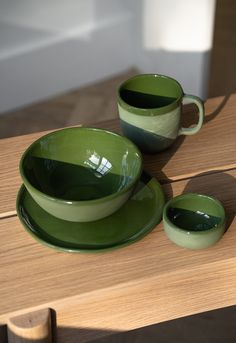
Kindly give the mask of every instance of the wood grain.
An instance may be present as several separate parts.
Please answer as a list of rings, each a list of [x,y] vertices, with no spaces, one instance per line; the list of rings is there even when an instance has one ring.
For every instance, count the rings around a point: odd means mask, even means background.
[[[164,183],[194,176],[200,173],[218,170],[226,170],[236,167],[236,142],[235,138],[236,130],[235,110],[236,106],[236,95],[211,99],[206,104],[206,117],[204,126],[197,135],[185,137],[180,137],[178,141],[168,150],[159,154],[148,156],[144,156],[144,168],[159,180]],[[0,174],[0,214],[3,217],[15,210],[15,202],[17,193],[21,183],[18,167],[20,158],[23,152],[33,141],[41,136],[45,133],[40,132],[35,134],[0,140],[0,159],[1,163]],[[119,121],[115,120],[95,124],[90,126],[102,127],[114,131],[119,131]],[[195,111],[192,107],[188,107],[183,117],[184,125],[188,125],[194,121],[195,117]]]
[[[51,314],[50,309],[43,309],[41,310],[32,312],[17,316],[9,319],[7,325],[8,343],[33,343],[37,342],[44,343],[52,343]]]
[[[139,73],[136,68],[132,68],[109,78],[68,92],[35,104],[10,112],[5,113],[1,113],[0,122],[0,138],[4,138],[22,135],[47,130],[55,130],[64,126],[77,125],[81,123],[88,123],[108,120],[116,117],[117,113],[117,90],[120,84],[130,77]]]
[[[236,23],[235,19],[236,13],[236,4],[234,0],[217,0],[216,2],[214,35],[212,52],[211,53],[210,73],[209,82],[209,97],[216,96],[236,91],[236,81],[235,74],[231,71],[234,69],[236,56]]]
[[[205,250],[193,251],[180,248],[170,242],[164,234],[162,224],[158,225],[148,236],[133,245],[111,252],[93,255],[59,253],[37,243],[25,231],[16,217],[1,219],[0,224],[0,283],[0,323],[4,324],[11,316],[46,307],[56,309],[59,334],[59,342],[84,342],[116,332],[132,329],[166,320],[230,305],[236,304],[236,221],[235,217],[236,205],[236,170],[200,176],[163,185],[167,198],[186,192],[199,192],[216,196],[223,204],[226,210],[228,221],[228,230],[220,241],[214,246]]]

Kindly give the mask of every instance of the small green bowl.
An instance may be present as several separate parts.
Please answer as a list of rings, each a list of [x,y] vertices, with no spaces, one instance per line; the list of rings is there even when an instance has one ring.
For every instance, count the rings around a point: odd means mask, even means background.
[[[194,193],[186,193],[169,200],[164,207],[163,216],[163,222],[165,233],[170,240],[180,246],[191,249],[200,249],[209,247],[216,243],[222,236],[225,230],[225,212],[223,207],[219,201],[211,197]]]
[[[101,129],[80,127],[59,130],[48,134],[35,141],[24,153],[20,162],[20,171],[24,184],[34,200],[45,210],[52,215],[61,219],[72,221],[84,222],[97,220],[110,215],[120,208],[128,199],[140,177],[142,170],[142,156],[137,147],[128,139],[120,135]]]

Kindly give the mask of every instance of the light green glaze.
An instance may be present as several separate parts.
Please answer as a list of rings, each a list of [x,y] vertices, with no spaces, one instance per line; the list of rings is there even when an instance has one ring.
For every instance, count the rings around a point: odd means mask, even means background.
[[[125,135],[131,139],[143,150],[144,150],[140,142],[140,137],[136,141],[135,137],[137,133],[133,134],[131,131],[132,126],[136,129],[138,128],[149,133],[157,135],[157,143],[156,152],[162,150],[162,146],[158,146],[158,142],[166,138],[170,144],[180,135],[192,135],[197,133],[202,126],[204,118],[204,107],[202,102],[198,97],[191,95],[185,95],[180,84],[175,80],[166,76],[155,74],[142,74],[131,78],[124,82],[118,89],[118,109],[120,118],[122,122],[122,127]],[[190,128],[181,128],[181,124],[182,103],[194,103],[198,108],[199,119],[198,124]],[[150,152],[156,151],[153,146]],[[162,145],[165,147],[169,144],[167,143]],[[126,129],[126,124],[128,124]]]
[[[193,95],[186,95],[186,93],[183,97],[183,100],[184,104],[189,104],[193,103],[197,106],[199,111],[198,113],[199,119],[197,125],[193,126],[195,127],[187,128],[180,128],[178,134],[179,135],[192,135],[197,133],[201,128],[203,124],[204,118],[204,108],[203,103],[200,98],[197,97]]]
[[[118,104],[118,107],[120,119],[129,124],[146,131],[149,132],[160,135],[162,137],[172,139],[176,139],[179,134],[179,130],[181,111],[181,107],[179,106],[171,111],[164,114],[164,119],[162,115],[154,116],[148,116],[142,117],[144,116],[137,115],[123,108]]]
[[[225,230],[225,212],[223,207],[219,201],[209,196],[192,193],[186,193],[169,200],[164,208],[163,217],[164,230],[169,239],[180,246],[192,249],[200,249],[209,247],[216,243],[222,236]]]
[[[142,238],[154,228],[160,221],[162,217],[164,202],[164,196],[160,185],[156,179],[150,177],[144,173],[141,178],[131,198],[115,213],[103,219],[97,221],[86,223],[64,221],[52,216],[42,209],[32,198],[23,185],[18,193],[17,202],[17,213],[23,225],[28,233],[41,243],[55,249],[70,252],[87,252],[89,253],[107,251],[128,245]]]
[[[65,129],[56,131],[42,137],[31,145],[24,154],[20,162],[20,170],[23,181],[27,189],[36,202],[46,211],[59,218],[72,221],[90,221],[100,219],[109,215],[114,212],[127,201],[140,177],[142,169],[142,159],[141,154],[135,145],[126,138],[108,131],[99,129],[78,127]]]

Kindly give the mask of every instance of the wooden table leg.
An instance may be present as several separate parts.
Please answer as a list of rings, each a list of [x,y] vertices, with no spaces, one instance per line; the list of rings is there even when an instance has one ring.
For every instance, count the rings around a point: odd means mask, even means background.
[[[2,343],[6,343],[8,342],[7,337],[7,326],[5,325],[0,325],[0,342]]]
[[[37,343],[35,342],[42,343],[51,343],[52,341],[51,313],[50,309],[45,309],[29,313],[28,313],[15,317],[9,319],[7,325],[7,329],[8,343]]]

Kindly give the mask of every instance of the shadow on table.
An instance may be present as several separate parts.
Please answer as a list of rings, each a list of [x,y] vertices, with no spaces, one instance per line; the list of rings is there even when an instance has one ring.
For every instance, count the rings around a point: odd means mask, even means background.
[[[169,183],[170,181],[163,171],[165,166],[171,159],[184,142],[187,136],[180,136],[169,149],[166,150],[157,154],[149,155],[151,154],[144,154],[144,165],[147,170],[151,169],[151,165],[152,166],[158,165],[159,169],[158,174],[158,178],[161,183]],[[183,113],[182,117],[181,126],[186,127],[190,127],[198,122],[198,111],[195,105],[190,104],[183,107]],[[224,107],[230,98],[230,94],[225,95],[220,103],[214,110],[214,111],[205,116],[204,125],[215,119],[221,112]]]
[[[163,184],[165,184],[165,192],[168,198],[173,198],[173,193],[171,183],[172,180],[170,180],[163,170],[165,166],[172,158],[184,142],[187,136],[180,136],[169,149],[166,150],[157,154],[152,155],[144,154],[143,159],[144,157],[144,168],[150,172],[154,176]],[[198,121],[198,114],[197,108],[193,104],[189,104],[184,106],[183,110],[182,121],[181,125],[184,127],[189,127],[193,124],[196,124]],[[204,124],[205,125],[216,118],[220,113],[230,98],[230,94],[228,94],[223,97],[222,101],[218,105],[213,112],[212,112],[205,117]],[[158,172],[156,172],[156,166],[158,166]]]
[[[96,337],[96,341],[101,338],[116,334],[116,331],[112,330],[108,331],[104,330],[93,329],[81,328],[65,327],[59,326],[56,328],[55,318],[52,317],[52,342],[50,340],[47,336],[41,339],[33,338],[29,339],[18,335],[15,332],[13,340],[8,341],[7,325],[0,325],[0,343],[40,343],[74,343],[89,342]],[[55,311],[51,310],[53,314],[53,312]],[[43,332],[40,333],[43,334]]]
[[[78,343],[82,342],[99,343],[157,343],[190,343],[210,343],[208,342],[220,343],[224,342],[231,343],[235,343],[236,339],[236,327],[235,323],[236,317],[236,305],[227,307],[180,318],[152,325],[129,331],[121,332],[117,332],[114,330],[102,330],[90,328],[79,328],[58,326],[56,330],[56,322],[55,313],[52,309],[53,315],[53,343]],[[0,326],[0,343],[7,343],[7,339],[6,326]],[[35,343],[44,343],[46,340],[34,340]],[[25,343],[33,341],[25,339]],[[186,312],[189,311],[186,304]]]
[[[221,111],[224,107],[228,101],[231,95],[232,94],[226,94],[221,102],[214,111],[206,116],[205,115],[204,124],[205,124],[213,120]]]
[[[214,171],[214,174],[205,173],[201,173],[190,179],[185,188],[183,192],[184,193],[190,192],[194,192],[207,195],[212,196],[218,199],[223,205],[225,209],[226,215],[226,230],[229,228],[233,220],[236,215],[236,180],[233,176],[226,172],[218,171]]]
[[[236,328],[235,324],[236,312],[236,306],[229,307],[181,318],[153,325],[127,332],[121,333],[100,339],[91,341],[91,343],[147,343],[174,343],[210,343],[208,342],[220,343],[224,342],[231,343],[235,342],[236,338]]]
[[[123,332],[110,331],[96,329],[67,327],[58,326],[56,330],[56,322],[55,313],[52,309],[53,317],[53,343],[78,343],[82,342],[99,343],[157,343],[190,343],[210,343],[208,342],[220,343],[224,342],[231,343],[235,343],[236,339],[236,327],[235,323],[236,317],[236,305],[197,314],[176,319],[144,327],[134,330]],[[6,326],[0,326],[0,343],[7,343],[7,337]],[[44,343],[46,340],[29,340],[25,339],[24,342]],[[19,342],[23,341],[19,337]]]
[[[66,327],[58,326],[56,335],[56,328],[55,313],[54,311],[53,326],[54,330],[53,335],[53,343],[78,343],[82,342],[99,343],[157,343],[155,342],[162,343],[210,343],[208,342],[220,343],[224,342],[231,343],[235,343],[236,339],[236,327],[235,323],[236,317],[236,306],[230,306],[224,308],[213,310],[160,323],[125,332],[119,332],[85,328],[80,328]],[[6,327],[0,326],[0,343],[7,343]],[[44,343],[46,340],[34,340],[35,343]],[[31,340],[24,340],[25,343],[30,342],[34,342]],[[5,335],[1,329],[1,328],[5,330]]]

